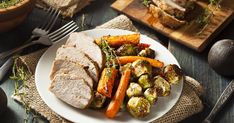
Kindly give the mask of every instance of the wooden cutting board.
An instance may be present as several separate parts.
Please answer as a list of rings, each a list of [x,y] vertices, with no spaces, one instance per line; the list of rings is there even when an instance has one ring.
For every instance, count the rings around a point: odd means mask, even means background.
[[[157,18],[154,18],[151,13],[150,14],[147,7],[146,7],[142,4],[142,0],[118,0],[112,4],[111,7],[127,15],[133,19],[146,25],[150,27],[168,37],[182,44],[199,52],[203,51],[209,42],[226,26],[231,22],[234,17],[234,0],[223,0],[221,9],[215,9],[214,14],[214,16],[212,16],[211,21],[201,33],[197,33],[201,30],[198,25],[193,21],[192,21],[178,29],[173,29],[163,26],[159,21],[158,23]],[[203,1],[197,1],[195,4],[201,8],[207,7],[207,3]],[[190,13],[195,15],[197,13]],[[196,12],[198,11],[193,11]]]

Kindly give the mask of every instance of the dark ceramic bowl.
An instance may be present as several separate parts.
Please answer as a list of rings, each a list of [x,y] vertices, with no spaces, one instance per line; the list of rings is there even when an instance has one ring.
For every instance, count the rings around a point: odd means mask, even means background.
[[[12,6],[10,6],[6,8],[0,9],[0,32],[4,32],[8,31],[12,29],[18,25],[23,22],[23,21],[32,10],[34,6],[35,2],[35,0],[23,0],[18,3]]]

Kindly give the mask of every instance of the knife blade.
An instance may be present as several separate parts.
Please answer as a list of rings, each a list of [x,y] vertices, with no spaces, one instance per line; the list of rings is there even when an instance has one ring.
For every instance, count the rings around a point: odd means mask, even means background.
[[[217,101],[215,105],[209,114],[202,123],[209,123],[213,122],[214,119],[216,115],[226,103],[233,93],[234,91],[234,78],[228,85],[223,92]]]

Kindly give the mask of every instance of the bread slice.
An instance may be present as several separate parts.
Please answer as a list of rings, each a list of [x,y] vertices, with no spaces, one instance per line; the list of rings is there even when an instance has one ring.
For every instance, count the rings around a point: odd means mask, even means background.
[[[93,93],[92,90],[85,80],[76,76],[70,75],[60,74],[56,74],[56,75],[52,81],[50,88],[49,88],[51,92],[55,94],[56,97],[69,104],[74,107],[81,109],[88,107],[91,102],[93,97]]]
[[[93,83],[94,83],[92,79],[89,75],[87,71],[86,71],[84,67],[71,61],[59,59],[53,62],[52,69],[50,76],[51,81],[52,80],[54,79],[56,75],[62,74],[66,75],[75,76],[77,78],[83,79],[87,82],[91,89],[92,87],[93,89]]]
[[[94,61],[98,64],[100,70],[101,69],[102,69],[104,62],[104,60],[102,52],[99,46],[95,43],[94,44],[94,40],[93,38],[86,35],[85,33],[81,32],[75,32],[71,34],[68,39],[66,43],[66,45],[73,46],[77,48],[86,54]]]
[[[159,19],[159,22],[165,26],[172,28],[178,28],[187,23],[185,22],[187,21],[180,20],[171,15],[170,15],[161,9],[156,6],[151,4],[149,8],[149,10],[152,14],[153,16]]]
[[[99,75],[99,68],[97,64],[90,58],[89,57],[89,56],[84,53],[79,49],[74,47],[64,46],[61,47],[57,50],[56,59],[64,59],[72,61],[77,63],[81,65],[86,67],[89,73],[89,74],[97,84],[98,81]]]

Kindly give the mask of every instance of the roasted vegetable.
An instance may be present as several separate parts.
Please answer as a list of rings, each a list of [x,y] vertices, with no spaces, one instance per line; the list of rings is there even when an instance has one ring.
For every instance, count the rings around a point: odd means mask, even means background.
[[[138,56],[120,56],[119,58],[118,56],[118,61],[119,61],[121,65],[128,64],[126,63],[131,63],[137,60],[145,60],[149,62],[152,66],[158,68],[162,68],[164,65],[164,63],[158,60],[144,57]]]
[[[158,96],[166,96],[170,94],[171,87],[169,83],[170,82],[168,82],[163,78],[161,76],[157,76],[153,79],[155,79],[154,82],[154,87],[156,88]]]
[[[151,75],[152,73],[152,67],[148,61],[144,60],[137,60],[133,62],[132,65],[134,73],[136,76],[137,77],[138,77],[144,74],[148,74]]]
[[[95,42],[99,45],[101,44],[101,40],[106,40],[110,46],[120,46],[124,44],[132,44],[136,45],[139,44],[140,40],[140,34],[131,34],[129,35],[112,36],[103,36],[102,38],[98,39],[95,40]]]
[[[96,109],[101,108],[102,108],[103,105],[106,99],[106,96],[103,95],[98,92],[94,92],[94,97],[92,102],[91,105],[92,108],[98,108]]]
[[[136,118],[142,118],[146,116],[150,113],[150,108],[151,106],[148,100],[147,100],[142,97],[131,97],[129,101],[128,100],[127,108],[131,115]]]
[[[140,42],[137,46],[139,50],[144,50],[145,48],[149,48],[150,46],[150,44],[141,43]]]
[[[129,44],[125,44],[121,46],[117,49],[116,54],[119,56],[136,56],[138,53],[138,49],[135,45]]]
[[[120,67],[120,71],[122,74],[125,70],[129,69],[132,70],[132,64],[130,63],[128,63]]]
[[[153,83],[152,83],[148,74],[144,74],[143,76],[142,74],[138,80],[139,85],[144,89],[145,89],[149,88],[153,86]]]
[[[155,58],[155,51],[149,48],[144,48],[146,49],[142,50],[138,53],[138,56],[146,57],[151,58]]]
[[[126,92],[126,93],[128,97],[139,96],[142,94],[142,87],[137,83],[131,82]]]
[[[110,98],[112,93],[112,88],[113,90],[114,83],[118,70],[114,68],[104,68],[102,72],[102,74],[98,84],[97,91],[101,94],[105,96]]]
[[[110,103],[107,108],[105,115],[109,118],[114,118],[118,112],[124,100],[125,95],[128,85],[131,74],[131,70],[127,69],[129,70],[127,70],[122,74],[120,82],[116,92]]]
[[[164,70],[164,74],[165,78],[169,83],[174,84],[178,84],[182,78],[183,76],[182,70],[176,65],[173,64],[165,66]]]
[[[145,90],[144,95],[145,97],[150,103],[152,105],[156,102],[157,98],[157,92],[156,88],[149,88]]]

